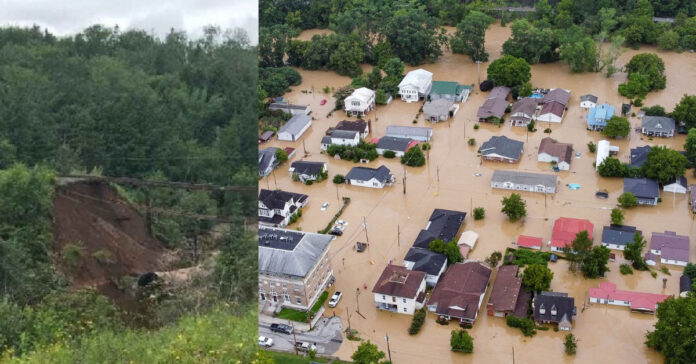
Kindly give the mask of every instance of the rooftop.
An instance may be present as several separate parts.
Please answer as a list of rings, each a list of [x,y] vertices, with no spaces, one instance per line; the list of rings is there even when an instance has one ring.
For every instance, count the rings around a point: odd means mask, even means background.
[[[563,248],[567,245],[570,246],[578,233],[582,231],[587,231],[589,239],[593,239],[593,225],[589,220],[573,218],[561,217],[556,220],[554,224],[551,241],[551,246],[559,248]]]
[[[509,103],[505,99],[501,98],[490,98],[485,101],[483,105],[478,109],[477,114],[477,118],[482,119],[486,119],[490,117],[502,118]]]
[[[447,261],[447,259],[445,255],[433,252],[428,249],[425,249],[417,247],[412,247],[407,253],[403,261],[413,262],[414,264],[412,270],[424,272],[431,275],[438,275]]]
[[[381,166],[377,168],[359,167],[354,167],[345,175],[345,179],[349,180],[368,181],[374,178],[381,182],[387,182],[391,180],[392,176],[389,169],[385,166]]]
[[[457,95],[461,94],[464,89],[472,89],[468,86],[463,86],[456,82],[446,81],[433,81],[431,90],[429,94],[453,95]]]
[[[545,291],[540,294],[536,295],[534,299],[534,319],[540,321],[548,321],[557,323],[565,320],[572,321],[576,311],[573,297],[569,297],[567,293],[557,292],[549,292]],[[545,313],[540,313],[542,308]],[[555,315],[551,313],[555,310]]]
[[[559,117],[562,117],[565,111],[565,105],[555,101],[552,101],[545,104],[544,105],[539,113],[540,116],[546,114],[550,113]]]
[[[282,126],[279,128],[278,133],[286,132],[294,135],[299,133],[305,128],[307,124],[311,123],[311,117],[303,114],[298,114],[300,115],[295,115],[290,119]]]
[[[615,111],[615,107],[611,105],[607,104],[598,105],[590,109],[589,114],[586,116],[588,125],[596,125],[605,126],[607,121],[613,116]]]
[[[659,186],[657,182],[653,180],[645,178],[624,178],[623,185],[623,192],[629,192],[640,198],[659,198]]]
[[[517,160],[519,159],[522,153],[524,142],[510,139],[505,136],[492,136],[490,139],[482,144],[479,150],[482,156],[486,156],[494,154],[502,156],[510,159]]]
[[[502,183],[507,182],[511,182],[516,184],[529,185],[531,186],[542,185],[548,188],[556,186],[557,176],[554,174],[543,174],[539,173],[523,172],[512,170],[495,170],[492,177],[492,181]]]
[[[416,144],[414,140],[409,138],[403,138],[387,136],[383,136],[377,143],[377,148],[380,149],[396,151],[403,152],[407,151],[413,144]]]
[[[435,209],[430,217],[427,229],[428,231],[438,238],[446,242],[450,241],[455,238],[463,223],[466,215],[465,212],[441,209]]]
[[[497,86],[492,89],[489,95],[488,99],[500,99],[505,100],[510,93],[510,88],[503,86]]]
[[[313,175],[317,175],[322,172],[322,171],[326,163],[322,162],[302,161],[292,162],[291,166],[294,170],[294,173],[300,174]]]
[[[538,153],[545,153],[558,158],[560,161],[564,161],[570,163],[572,156],[573,148],[572,144],[566,143],[562,143],[558,142],[550,137],[546,137],[542,139],[539,148]]]
[[[559,88],[554,88],[544,95],[541,102],[544,104],[553,103],[557,103],[561,104],[564,108],[568,105],[570,97],[570,92],[571,91]]]
[[[642,120],[642,128],[648,131],[657,132],[674,132],[675,128],[675,123],[674,119],[668,117],[660,116],[644,116]]]
[[[258,236],[258,260],[260,273],[278,274],[301,277],[305,277],[315,266],[328,247],[333,238],[331,235],[303,232],[293,230],[272,228],[260,226]]]
[[[522,286],[522,278],[517,276],[518,269],[518,265],[504,265],[499,268],[488,302],[495,311],[513,311],[517,305],[518,297]]]
[[[446,315],[471,319],[475,319],[479,306],[480,296],[485,293],[491,274],[491,269],[477,262],[469,262],[452,264],[449,268],[442,276],[440,280],[434,289],[427,305],[436,305],[436,314]]]
[[[403,266],[391,265],[387,265],[375,285],[372,291],[374,293],[398,297],[415,298],[422,283],[424,282],[426,273],[422,272],[409,270]]]
[[[399,135],[398,136],[406,135],[422,137],[426,137],[428,138],[432,136],[432,128],[422,127],[404,126],[394,125],[387,126],[386,134],[389,136]]]
[[[620,301],[629,301],[631,310],[638,310],[655,311],[658,304],[671,296],[666,295],[631,291],[619,290],[616,289],[616,284],[609,282],[601,282],[598,288],[589,288],[589,296],[592,298]]]
[[[259,201],[263,203],[267,208],[272,209],[281,209],[285,207],[285,204],[291,201],[296,202],[302,202],[306,200],[308,196],[304,194],[289,192],[281,190],[273,190],[261,189],[259,196]]]
[[[602,234],[602,243],[620,245],[624,246],[629,243],[633,243],[636,232],[642,235],[642,233],[640,230],[636,230],[636,227],[632,226],[611,224],[610,226],[604,226]]]
[[[542,238],[537,237],[533,237],[524,235],[520,235],[517,241],[517,245],[521,247],[531,248],[536,247],[541,247],[543,242]]]
[[[630,150],[630,167],[641,167],[647,159],[647,156],[651,149],[652,148],[648,145],[645,146],[637,147]]]
[[[352,120],[342,120],[334,127],[334,131],[342,130],[351,131],[356,131],[362,133],[364,133],[368,127],[368,123],[364,120],[360,119],[361,120],[350,121]]]
[[[674,231],[665,231],[664,233],[654,232],[652,234],[650,249],[653,250],[657,250],[661,252],[660,256],[664,259],[683,261],[689,261],[689,250],[690,240],[688,236],[677,235]]]

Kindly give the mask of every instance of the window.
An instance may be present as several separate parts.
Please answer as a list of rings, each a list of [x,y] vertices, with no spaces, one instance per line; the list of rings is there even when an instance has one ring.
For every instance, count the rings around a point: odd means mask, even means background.
[[[283,282],[285,283],[282,283],[282,287],[283,289],[287,289],[287,283]]]
[[[382,299],[385,300],[386,300],[386,296],[384,295],[382,295]]]
[[[360,106],[360,102],[358,101],[353,101],[350,103],[354,106]]]
[[[259,298],[261,301],[265,301],[266,300],[266,296],[264,292],[259,292]]]
[[[299,291],[301,287],[299,286],[301,285],[295,284],[294,285],[294,290]]]
[[[407,308],[405,306],[403,309],[404,312],[407,312]]]
[[[406,299],[404,297],[403,299],[403,303],[406,303]]]
[[[396,297],[392,297],[392,301],[395,302],[396,302]]]
[[[284,293],[283,296],[283,300],[286,302],[290,302],[290,296],[286,293]]]
[[[297,304],[301,304],[302,302],[301,297],[296,297],[296,302]]]

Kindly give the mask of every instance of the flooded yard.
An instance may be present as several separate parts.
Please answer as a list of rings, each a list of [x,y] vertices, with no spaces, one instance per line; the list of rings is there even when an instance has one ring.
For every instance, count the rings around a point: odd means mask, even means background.
[[[344,292],[344,298],[334,312],[343,319],[343,324],[358,330],[362,338],[371,340],[386,352],[385,334],[389,335],[392,359],[396,363],[418,362],[423,363],[512,363],[513,353],[516,363],[662,363],[662,356],[643,345],[644,336],[656,320],[654,316],[632,313],[626,308],[596,305],[584,308],[589,288],[605,280],[616,283],[618,288],[677,295],[680,269],[670,269],[671,277],[660,272],[655,279],[647,271],[625,276],[620,275],[621,253],[610,265],[611,271],[605,279],[589,280],[569,272],[567,262],[548,263],[555,274],[551,288],[574,297],[578,312],[572,331],[579,340],[577,356],[567,357],[563,351],[564,332],[540,331],[534,338],[525,338],[519,330],[506,327],[504,319],[487,316],[483,308],[470,332],[474,339],[474,353],[469,356],[450,352],[449,334],[457,325],[440,326],[431,313],[418,336],[408,336],[411,316],[375,310],[371,289],[388,262],[400,264],[420,229],[424,228],[433,209],[442,208],[468,212],[463,230],[475,230],[481,237],[468,258],[482,260],[494,251],[503,251],[522,234],[542,237],[545,243],[550,239],[554,220],[562,216],[589,219],[594,225],[595,244],[599,244],[603,225],[610,224],[610,212],[622,190],[622,179],[599,178],[593,166],[596,155],[589,153],[586,143],[603,139],[600,133],[587,131],[584,117],[588,111],[579,107],[579,96],[590,93],[618,108],[627,100],[618,94],[617,87],[626,77],[621,73],[608,78],[599,73],[572,74],[565,64],[532,65],[532,83],[534,87],[571,89],[569,108],[561,124],[536,123],[538,131],[528,134],[526,128],[481,124],[478,130],[474,129],[477,109],[488,96],[476,89],[452,120],[436,124],[428,123],[421,118],[412,123],[422,103],[407,104],[396,98],[390,105],[378,107],[365,118],[372,121],[371,138],[384,136],[387,125],[427,126],[434,129],[427,165],[417,168],[403,167],[397,159],[378,158],[366,166],[387,165],[398,182],[384,190],[332,184],[334,174],[345,174],[357,164],[332,158],[320,152],[320,141],[326,129],[347,118],[340,109],[327,118],[335,99],[319,91],[326,86],[337,88],[349,84],[350,79],[331,72],[299,70],[304,81],[285,97],[293,103],[309,104],[316,119],[299,142],[271,141],[264,146],[295,147],[296,155],[259,184],[260,188],[275,188],[308,194],[310,200],[298,222],[290,227],[313,232],[324,228],[341,205],[341,198],[347,196],[352,200],[340,218],[348,222],[344,235],[333,241],[330,252],[336,280],[335,289]],[[501,212],[500,200],[511,192],[489,188],[494,169],[514,169],[522,171],[552,173],[550,164],[537,162],[537,149],[547,127],[552,129],[551,137],[574,145],[574,152],[581,152],[580,158],[573,157],[569,171],[559,171],[556,195],[521,193],[527,204],[528,216],[520,222],[510,223]],[[696,261],[694,220],[688,210],[688,196],[664,193],[658,206],[626,210],[625,224],[637,226],[649,238],[651,232],[669,230],[692,237],[691,261]],[[696,55],[689,53],[666,53],[645,46],[639,51],[627,50],[617,62],[622,66],[637,52],[657,52],[666,63],[667,89],[647,95],[644,105],[660,104],[670,112],[683,94],[696,93]],[[477,67],[469,57],[447,52],[438,63],[420,66],[435,74],[433,79],[471,84],[477,82]],[[525,142],[523,156],[518,164],[481,162],[475,151],[493,135],[503,135]],[[293,181],[288,173],[289,163],[301,160],[329,162],[329,180],[309,186]],[[631,116],[632,132],[626,140],[610,141],[620,148],[619,159],[628,162],[630,148],[645,145],[666,145],[682,151],[685,136],[650,141],[634,130],[640,127],[640,119]],[[492,60],[499,57],[502,44],[511,31],[496,24],[488,30],[486,46]],[[347,360],[360,343],[346,340],[336,355]],[[474,221],[470,213],[474,207],[485,207],[486,219]],[[355,241],[369,241],[370,247],[363,253],[354,252]],[[606,188],[610,197],[605,200],[595,198],[595,191]],[[486,62],[480,66],[481,80],[485,79]],[[476,146],[467,146],[467,138],[476,138]],[[300,36],[304,39],[321,31],[309,31]],[[579,183],[580,189],[572,190],[565,185]],[[319,210],[323,202],[331,203],[326,211]],[[686,172],[690,184],[695,182],[691,171]],[[662,279],[668,279],[665,290]]]

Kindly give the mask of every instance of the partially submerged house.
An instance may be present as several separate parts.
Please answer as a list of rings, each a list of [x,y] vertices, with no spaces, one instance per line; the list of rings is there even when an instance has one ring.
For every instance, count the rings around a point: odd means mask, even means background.
[[[425,142],[429,142],[432,137],[433,132],[432,128],[420,127],[407,126],[389,125],[386,130],[386,135],[391,137],[408,138]]]
[[[345,177],[346,183],[352,185],[374,188],[381,188],[392,185],[395,180],[389,169],[385,166],[381,166],[377,168],[359,167],[353,167]]]
[[[488,99],[499,99],[506,100],[510,94],[511,90],[511,89],[505,86],[497,86],[492,89],[488,97]]]
[[[659,256],[648,251],[644,256],[644,260],[648,266],[656,266],[659,261]]]
[[[538,114],[537,119],[539,121],[554,123],[560,123],[562,120],[569,103],[570,96],[570,92],[571,91],[559,88],[552,89],[543,96],[540,103],[542,107]]]
[[[679,292],[680,292],[679,296],[682,297],[686,297],[689,292],[691,292],[692,285],[692,281],[691,277],[685,274],[681,274],[683,275],[680,278],[680,288]]]
[[[466,214],[465,212],[441,209],[435,209],[431,215],[425,229],[421,230],[419,234],[414,242],[413,246],[428,249],[429,249],[429,243],[436,239],[440,239],[444,242],[448,242],[456,238],[457,235],[463,224]]]
[[[274,111],[281,111],[288,114],[297,115],[309,115],[311,109],[309,105],[301,105],[291,104],[284,102],[274,102],[269,105],[269,110]]]
[[[604,162],[605,159],[611,155],[616,155],[619,151],[619,147],[610,145],[609,140],[600,140],[597,145],[596,150],[596,156],[595,167],[597,171],[600,165]]]
[[[425,102],[423,106],[423,110],[424,116],[426,120],[432,123],[436,123],[442,121],[448,120],[450,118],[455,116],[460,106],[456,104],[451,100],[444,98],[434,100]]]
[[[488,315],[500,317],[504,317],[509,314],[513,314],[517,317],[521,318],[527,316],[528,304],[531,296],[522,285],[522,277],[518,275],[519,266],[515,265],[503,265],[498,270],[487,305],[487,311]]]
[[[459,240],[457,242],[462,257],[466,259],[471,250],[473,250],[478,240],[479,235],[475,232],[471,230],[463,232],[460,236]]]
[[[357,146],[360,141],[360,132],[356,131],[344,130],[334,130],[330,135],[322,137],[321,142],[321,150],[327,150],[330,145],[340,145]]]
[[[447,99],[457,103],[466,101],[474,87],[470,86],[461,85],[456,82],[444,81],[432,81],[432,87],[428,96],[428,100],[432,101],[440,99]]]
[[[566,143],[561,143],[549,137],[544,137],[541,142],[538,151],[538,161],[555,163],[559,170],[569,170],[570,163],[572,158],[573,147],[572,144]]]
[[[623,251],[628,243],[634,243],[634,237],[636,233],[642,234],[641,230],[637,230],[634,226],[612,224],[609,226],[604,226],[603,228],[601,244],[610,249]]]
[[[275,132],[271,130],[267,130],[260,135],[258,139],[258,143],[261,144],[266,142],[270,140],[275,134]]]
[[[607,121],[613,117],[615,111],[615,107],[611,105],[605,103],[605,104],[596,106],[591,108],[588,115],[586,116],[587,124],[587,129],[595,131],[600,131],[604,129],[607,125]]]
[[[617,289],[616,284],[609,282],[601,282],[598,288],[589,288],[589,299],[591,303],[595,303],[619,306],[630,307],[631,311],[646,313],[654,313],[661,302],[670,297],[669,295],[621,290]]]
[[[414,102],[429,95],[432,88],[432,73],[423,69],[417,69],[407,73],[398,86],[399,90],[398,92],[404,102],[405,101],[409,103]]]
[[[549,323],[553,323],[557,324],[559,330],[568,331],[572,329],[572,323],[577,313],[573,297],[569,297],[567,293],[557,292],[550,292],[544,291],[535,296],[532,302],[534,321],[538,324]]]
[[[502,119],[509,104],[505,99],[497,98],[486,100],[482,106],[478,109],[477,113],[477,117],[480,122],[490,122],[499,121]]]
[[[273,190],[261,189],[258,202],[258,221],[259,225],[263,225],[275,227],[285,227],[288,223],[291,217],[300,209],[308,203],[308,195],[279,190]]]
[[[484,159],[491,161],[514,163],[519,161],[523,150],[523,142],[507,138],[506,136],[495,136],[483,143],[479,150],[480,155]]]
[[[424,272],[426,275],[426,285],[429,287],[434,287],[437,283],[440,277],[445,271],[447,267],[447,259],[444,254],[436,253],[429,250],[417,247],[411,247],[404,258],[404,265],[407,269],[411,270]]]
[[[532,120],[536,119],[536,112],[538,104],[538,99],[534,98],[522,98],[514,103],[511,108],[509,119],[512,126],[527,126]]]
[[[637,147],[630,150],[630,162],[629,166],[632,167],[641,168],[644,163],[647,159],[647,156],[651,149],[651,146],[645,145],[647,146]]]
[[[486,292],[487,287],[491,277],[491,269],[479,262],[469,261],[469,262],[453,264],[442,276],[440,280],[434,289],[427,303],[428,310],[437,314],[442,319],[448,320],[457,319],[459,322],[473,324]]]
[[[594,95],[591,94],[581,95],[580,104],[581,108],[589,109],[593,108],[597,105],[598,97]]]
[[[563,89],[559,88],[553,88],[548,91],[541,99],[540,104],[544,105],[552,103],[558,103],[566,107],[568,106],[570,98],[570,90]]]
[[[259,149],[258,153],[259,157],[258,162],[258,171],[259,177],[265,177],[269,175],[278,165],[278,160],[276,156],[276,151],[279,149],[274,147],[269,147],[264,149]]]
[[[297,141],[312,124],[312,119],[310,116],[302,114],[298,114],[289,119],[278,131],[278,140],[287,141]]]
[[[593,240],[593,225],[589,220],[573,218],[562,217],[557,219],[554,223],[551,240],[549,242],[550,250],[554,252],[562,252],[566,246],[571,247],[572,245],[572,241],[575,240],[577,234],[583,231],[587,231],[589,239]]]
[[[342,130],[343,131],[355,131],[360,133],[360,138],[366,138],[370,131],[370,123],[364,120],[360,119],[355,121],[347,120],[342,120],[333,128],[331,132]]]
[[[686,266],[689,261],[690,253],[690,240],[688,236],[677,235],[676,232],[670,231],[665,231],[664,233],[654,232],[652,234],[650,248],[650,252],[660,257],[660,262],[663,264],[671,264],[681,266]]]
[[[413,315],[416,310],[422,308],[425,300],[425,290],[426,288],[425,273],[418,271],[411,271],[404,267],[390,264],[386,266],[376,283],[372,291],[377,309],[389,311],[404,314]]]
[[[418,144],[418,141],[410,138],[403,138],[387,136],[384,136],[377,141],[376,146],[377,154],[382,155],[387,151],[393,151],[396,157],[402,157],[409,149]]]
[[[676,179],[673,179],[663,184],[663,191],[682,194],[686,194],[688,188],[687,181],[686,177],[682,176]]]
[[[676,128],[676,124],[674,119],[668,117],[660,116],[644,116],[642,120],[641,132],[647,136],[668,137],[674,136]]]
[[[623,185],[623,193],[629,192],[636,196],[639,205],[648,205],[653,206],[657,205],[660,196],[659,185],[656,181],[645,178],[624,178]]]
[[[512,170],[495,170],[492,177],[491,183],[491,187],[495,188],[520,191],[524,191],[546,193],[556,193],[557,176],[554,174],[543,174],[539,173],[523,172]]]
[[[689,194],[689,203],[691,207],[692,212],[695,213],[696,213],[696,185],[690,185],[689,188],[690,193]]]
[[[345,98],[344,103],[344,108],[348,116],[363,116],[375,108],[376,92],[366,87],[360,87],[362,88],[355,89],[352,94]]]
[[[320,176],[328,171],[327,167],[327,163],[321,162],[301,161],[297,161],[292,163],[289,171],[293,177],[304,183],[308,181],[312,181],[317,180]]]
[[[539,237],[535,237],[523,235],[520,235],[517,240],[516,245],[520,248],[524,248],[537,250],[541,250],[542,247],[543,239]]]

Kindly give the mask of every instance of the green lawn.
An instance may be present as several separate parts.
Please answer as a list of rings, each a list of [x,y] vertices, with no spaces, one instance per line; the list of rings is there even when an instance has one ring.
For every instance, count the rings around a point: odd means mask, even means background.
[[[306,323],[308,318],[306,312],[296,310],[287,308],[283,308],[276,317],[293,321]],[[328,298],[328,292],[324,291],[311,309],[310,312],[313,316],[322,306]]]
[[[509,253],[513,253],[514,258],[511,264],[515,264],[521,267],[531,264],[539,264],[545,266],[550,258],[551,253],[547,252],[543,252],[530,250],[526,249],[514,249],[508,248],[505,253],[502,259],[506,259]]]

